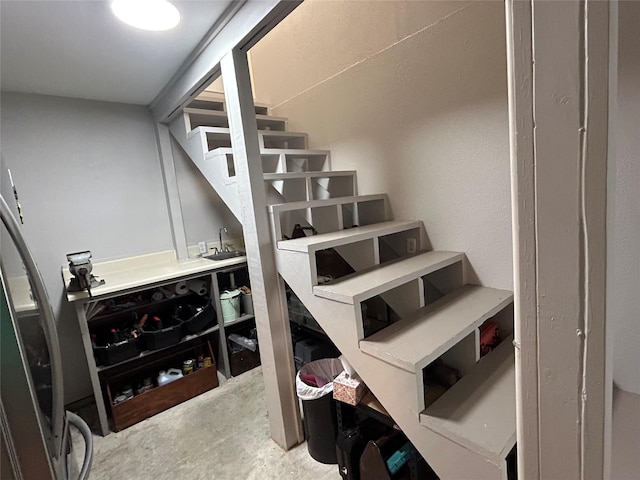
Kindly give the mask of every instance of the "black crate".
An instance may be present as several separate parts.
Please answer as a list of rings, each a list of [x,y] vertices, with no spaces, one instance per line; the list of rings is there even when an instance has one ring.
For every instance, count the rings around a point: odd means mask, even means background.
[[[165,348],[179,343],[183,336],[183,322],[175,317],[165,317],[163,320],[163,324],[164,328],[157,330],[152,330],[146,323],[141,336],[144,350],[155,350]],[[151,319],[146,322],[151,323]],[[165,326],[167,322],[170,326]]]
[[[230,371],[232,376],[237,376],[260,365],[261,364],[259,351],[259,347],[254,352],[243,347],[227,339],[228,350],[229,354]]]
[[[216,317],[216,312],[211,302],[199,297],[194,297],[178,307],[175,312],[174,317],[182,322],[185,335],[199,333],[211,325],[214,321]]]
[[[320,340],[315,338],[309,338],[298,341],[295,346],[294,359],[297,371],[303,366],[312,361],[327,358],[337,358],[340,354],[336,347],[329,342]]]
[[[96,364],[106,366],[118,363],[136,356],[140,353],[140,345],[139,338],[131,338],[115,343],[113,343],[102,346],[94,346],[93,348]]]

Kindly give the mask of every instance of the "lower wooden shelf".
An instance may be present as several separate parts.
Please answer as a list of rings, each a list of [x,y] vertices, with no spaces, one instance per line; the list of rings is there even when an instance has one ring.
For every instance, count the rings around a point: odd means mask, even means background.
[[[217,368],[214,363],[211,367],[199,369],[190,374],[163,386],[147,391],[121,403],[110,406],[115,432],[119,431],[194,397],[212,389],[218,386]],[[111,391],[109,397],[111,401]]]

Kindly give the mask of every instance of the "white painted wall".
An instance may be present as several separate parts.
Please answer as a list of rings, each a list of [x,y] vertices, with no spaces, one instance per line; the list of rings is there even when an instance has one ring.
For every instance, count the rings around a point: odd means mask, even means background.
[[[201,241],[217,241],[219,237],[219,229],[223,226],[227,227],[229,233],[222,238],[225,243],[229,239],[242,238],[242,226],[191,160],[180,147],[178,143],[172,140],[172,147],[184,226],[188,245],[196,245]]]
[[[25,216],[24,232],[42,272],[58,322],[65,377],[65,400],[70,403],[91,393],[84,355],[74,311],[66,301],[59,269],[66,263],[66,253],[87,249],[92,251],[94,262],[165,250],[173,248],[161,173],[151,115],[146,107],[45,96],[2,92],[1,101],[1,146],[4,159],[11,169],[18,189]]]
[[[619,31],[617,111],[613,112],[615,125],[615,158],[609,160],[616,163],[610,171],[616,176],[610,182],[615,188],[608,191],[609,211],[614,216],[609,222],[608,243],[610,264],[608,283],[608,320],[613,340],[613,382],[623,390],[640,394],[640,282],[640,55],[640,38],[637,33],[640,22],[640,3],[632,1],[620,1],[619,6]]]
[[[251,50],[255,97],[274,106],[272,114],[289,117],[289,130],[308,131],[312,148],[331,148],[334,169],[357,169],[360,193],[388,192],[395,217],[423,220],[433,248],[466,251],[473,269],[471,280],[499,288],[512,288],[510,193],[504,6],[503,2],[360,2],[307,0]]]
[[[218,93],[224,93],[224,89],[222,80],[222,76],[220,76],[214,80],[209,86],[207,86],[205,90],[208,91]]]

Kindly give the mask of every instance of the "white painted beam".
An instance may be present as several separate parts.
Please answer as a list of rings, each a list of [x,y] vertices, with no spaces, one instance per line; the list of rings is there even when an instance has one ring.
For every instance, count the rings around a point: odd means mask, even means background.
[[[511,165],[511,181],[514,282],[514,332],[516,375],[516,393],[518,464],[520,478],[536,480],[540,478],[539,427],[538,401],[537,294],[535,263],[536,259],[534,150],[533,145],[534,120],[533,115],[533,83],[531,11],[531,3],[515,0],[506,0],[506,16]]]
[[[589,0],[569,2],[521,2],[508,0],[507,5],[507,23],[509,62],[510,114],[515,279],[516,341],[517,346],[519,471],[522,478],[596,479],[604,476],[604,324],[605,232],[608,71],[608,6]]]
[[[274,255],[275,250],[271,241],[264,180],[247,57],[243,51],[236,49],[225,55],[221,62],[238,188],[238,193],[242,206],[242,221],[259,341],[271,433],[272,439],[283,448],[287,449],[301,442],[304,438],[295,388],[295,373],[289,323],[283,281],[279,278]]]
[[[155,122],[155,132],[162,173],[167,204],[174,247],[177,259],[183,260],[188,258],[187,242],[181,207],[171,143],[169,129],[167,125]]]
[[[617,131],[618,103],[617,99],[618,95],[619,4],[618,0],[609,1],[609,78],[608,133],[607,190],[607,236],[612,235],[615,230],[616,157],[617,153],[615,142]],[[605,450],[603,479],[611,479],[612,436],[613,422],[613,363],[614,331],[613,322],[607,322],[606,328],[605,349],[606,356],[605,363],[606,368],[605,379],[604,450]],[[607,282],[612,281],[615,274],[614,263],[615,253],[613,248],[607,248]],[[612,319],[615,294],[613,288],[606,288],[606,317]]]
[[[246,51],[300,4],[299,0],[243,0],[232,3],[229,9],[194,52],[152,102],[150,108],[155,119],[165,123],[171,121],[189,101],[195,97],[220,75],[220,60],[232,49],[239,47]]]
[[[581,205],[582,211],[581,224],[585,275],[582,280],[584,289],[582,331],[584,338],[582,354],[582,403],[581,422],[583,426],[581,433],[581,462],[582,478],[590,479],[604,478],[605,464],[605,447],[606,379],[606,268],[606,211],[607,185],[609,61],[609,7],[607,2],[588,0],[585,5],[584,22],[584,48],[583,59],[585,71],[583,82],[583,124],[581,175],[582,187]]]

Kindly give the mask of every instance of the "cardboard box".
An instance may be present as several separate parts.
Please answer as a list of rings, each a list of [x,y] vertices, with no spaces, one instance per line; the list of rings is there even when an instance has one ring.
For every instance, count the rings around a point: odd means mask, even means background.
[[[357,405],[367,391],[368,390],[364,382],[357,377],[350,377],[346,372],[342,372],[333,380],[333,398],[353,406]]]

